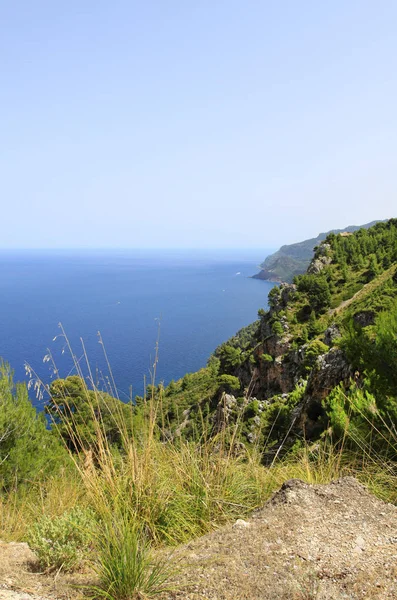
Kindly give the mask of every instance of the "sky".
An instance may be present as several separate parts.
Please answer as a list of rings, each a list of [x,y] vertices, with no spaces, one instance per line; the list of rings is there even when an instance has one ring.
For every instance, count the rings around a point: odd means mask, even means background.
[[[2,0],[0,7],[0,204],[2,248],[195,248],[269,248],[315,236],[321,231],[397,216],[397,71],[396,0],[334,0],[325,2],[298,0],[67,0]]]

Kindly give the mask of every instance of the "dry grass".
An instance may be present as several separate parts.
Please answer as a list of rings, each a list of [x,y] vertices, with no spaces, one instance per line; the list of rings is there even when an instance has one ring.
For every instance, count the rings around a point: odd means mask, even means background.
[[[274,462],[269,468],[261,465],[261,453],[254,449],[236,453],[230,441],[238,437],[239,422],[232,432],[223,431],[214,438],[205,438],[196,443],[179,440],[175,442],[161,442],[157,424],[162,408],[162,398],[153,394],[148,403],[147,420],[130,433],[130,425],[116,409],[112,417],[122,439],[122,447],[117,453],[107,439],[101,415],[92,403],[92,389],[98,398],[101,392],[94,385],[88,358],[83,347],[90,384],[85,383],[86,398],[94,424],[96,437],[95,447],[82,454],[82,442],[77,438],[71,409],[66,423],[79,451],[69,452],[73,468],[45,482],[38,483],[23,495],[12,493],[0,501],[0,538],[22,540],[28,526],[41,514],[56,516],[77,505],[93,507],[101,523],[102,531],[110,533],[107,540],[93,532],[96,549],[93,559],[97,572],[102,573],[99,584],[102,594],[113,600],[123,600],[140,592],[132,587],[136,573],[134,569],[157,573],[161,584],[151,590],[152,595],[158,593],[164,584],[159,565],[166,572],[166,563],[154,560],[150,547],[171,546],[183,543],[218,529],[223,525],[248,515],[258,508],[288,479],[300,479],[308,483],[326,483],[345,475],[357,476],[382,498],[391,501],[396,499],[396,478],[394,469],[378,456],[372,456],[371,449],[366,447],[354,454],[325,442],[313,447],[306,446],[298,453]],[[290,598],[303,599],[315,598],[309,573],[299,564],[301,578],[298,583],[291,578]],[[121,546],[119,559],[108,552],[112,534],[122,530],[126,522],[132,524],[139,534],[135,540],[125,536],[125,552]],[[136,543],[136,565],[120,558]],[[127,582],[127,588],[117,593],[111,572]],[[75,361],[76,372],[86,382],[80,361]],[[116,394],[110,369],[109,392]],[[66,336],[62,331],[66,345],[74,357]],[[157,361],[157,355],[154,363],[153,382]],[[217,569],[220,563],[215,562],[212,568]],[[109,577],[102,576],[104,572],[110,573]],[[66,397],[60,400],[67,405]],[[245,598],[255,597],[246,593]]]
[[[7,541],[20,541],[25,539],[27,528],[42,515],[58,516],[76,506],[86,506],[88,501],[78,473],[71,467],[43,481],[32,482],[31,486],[22,490],[12,490],[8,493],[0,496],[0,539]]]

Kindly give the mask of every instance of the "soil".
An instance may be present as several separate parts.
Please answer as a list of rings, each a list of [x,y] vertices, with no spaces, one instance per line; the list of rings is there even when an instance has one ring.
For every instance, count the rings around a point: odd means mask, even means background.
[[[309,485],[297,480],[290,480],[258,511],[247,521],[241,520],[176,549],[170,558],[178,569],[170,583],[170,590],[157,597],[162,600],[318,600],[397,599],[397,507],[378,500],[353,478],[344,478],[327,485]],[[82,592],[75,586],[87,583],[88,574],[42,574],[35,572],[36,559],[26,544],[0,544],[0,600],[37,600],[41,598],[76,599]]]
[[[285,483],[269,502],[247,522],[238,521],[232,526],[228,526],[178,549],[173,558],[180,561],[180,572],[173,582],[175,591],[163,595],[161,599],[208,600],[282,600],[397,599],[397,507],[382,502],[368,493],[366,489],[353,478],[344,478],[327,485],[308,485],[298,480],[291,480]]]
[[[89,575],[82,573],[67,574],[63,573],[43,573],[39,571],[37,564],[37,558],[26,543],[5,543],[0,541],[0,600],[37,600],[45,598],[64,600],[75,599],[82,597],[82,593],[77,586],[85,585],[90,579]]]

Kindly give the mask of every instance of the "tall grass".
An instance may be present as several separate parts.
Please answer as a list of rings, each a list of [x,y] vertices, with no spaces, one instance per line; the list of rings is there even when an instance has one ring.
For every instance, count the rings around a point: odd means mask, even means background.
[[[134,598],[152,597],[168,589],[167,582],[171,574],[175,571],[167,560],[153,560],[150,545],[145,535],[136,524],[125,517],[114,519],[112,523],[103,523],[97,533],[97,543],[101,549],[95,565],[95,570],[99,578],[100,585],[89,588],[95,592],[97,596],[106,598],[110,600],[130,600]]]
[[[58,514],[74,505],[84,504],[95,511],[99,525],[92,534],[96,551],[93,557],[93,566],[100,580],[94,592],[111,600],[127,600],[143,594],[154,595],[164,589],[169,572],[167,561],[154,560],[153,546],[179,544],[206,533],[234,519],[246,516],[265,502],[286,479],[298,478],[310,483],[327,483],[346,474],[358,477],[380,496],[389,501],[396,500],[396,470],[380,457],[373,456],[368,444],[355,452],[346,449],[343,443],[337,446],[325,441],[311,447],[307,444],[292,455],[277,459],[267,468],[261,464],[261,448],[246,449],[239,441],[240,420],[229,430],[223,429],[215,436],[206,435],[194,442],[180,439],[164,442],[157,423],[162,421],[162,390],[155,394],[153,385],[151,397],[147,400],[145,420],[135,421],[132,407],[130,423],[116,403],[112,417],[122,445],[116,451],[107,437],[102,415],[98,409],[101,392],[95,385],[86,351],[82,345],[88,377],[83,372],[81,360],[75,359],[76,373],[82,378],[90,417],[95,428],[95,443],[88,449],[79,437],[75,416],[67,396],[54,401],[57,418],[53,425],[56,429],[60,418],[68,428],[75,447],[68,450],[75,469],[62,479],[49,481],[36,488],[36,509],[32,510],[32,495],[21,500],[12,496],[2,501],[0,508],[0,532],[7,529],[15,538],[24,535],[20,523],[37,515],[37,510],[49,514]],[[107,379],[110,394],[118,396],[109,364],[110,375]],[[69,342],[62,329],[66,347],[74,358]],[[157,350],[152,375],[153,384],[156,376]]]

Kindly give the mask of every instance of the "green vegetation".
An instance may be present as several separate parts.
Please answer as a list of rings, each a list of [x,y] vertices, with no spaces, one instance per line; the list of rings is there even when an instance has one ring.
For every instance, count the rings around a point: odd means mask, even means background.
[[[276,252],[268,257],[260,266],[262,270],[255,277],[261,279],[291,283],[296,275],[305,273],[311,262],[315,247],[322,243],[331,232],[320,233],[317,237],[297,243],[283,246]],[[333,233],[337,234],[343,232],[353,232],[362,229],[367,229],[373,226],[376,221],[360,226],[351,226],[341,230],[334,230]]]
[[[97,576],[94,595],[119,600],[156,595],[165,589],[171,566],[169,557],[158,559],[158,550],[188,541],[255,510],[287,479],[297,477],[312,483],[324,483],[343,475],[355,475],[382,499],[397,502],[397,437],[395,428],[397,406],[397,219],[345,236],[330,234],[317,249],[307,274],[297,276],[293,285],[274,287],[269,296],[269,311],[259,310],[257,321],[217,348],[204,368],[166,386],[153,382],[135,403],[124,404],[111,394],[88,385],[80,364],[75,365],[77,375],[54,381],[49,387],[36,380],[36,388],[47,393],[47,419],[32,407],[25,384],[14,385],[10,368],[3,362],[0,367],[0,539],[27,539],[38,555],[42,569],[76,569],[87,563]]]
[[[129,425],[131,432],[131,408],[110,395],[101,391],[87,390],[81,377],[77,376],[70,376],[65,379],[58,379],[52,382],[49,389],[49,400],[46,406],[46,412],[51,416],[52,421],[68,448],[78,451],[84,449],[90,448],[95,445],[98,434],[98,421],[105,432],[108,441],[117,446],[121,445],[120,432],[114,415]]]
[[[92,537],[94,518],[92,511],[76,507],[57,517],[43,515],[30,527],[27,533],[27,541],[38,558],[40,568],[44,570],[54,570],[62,569],[66,571],[74,570],[82,565],[83,561],[87,558],[92,542]]]
[[[218,384],[225,375],[238,378],[241,385],[227,391],[235,395],[235,405],[228,408],[228,422],[242,422],[241,434],[247,443],[259,445],[265,462],[271,458],[269,447],[277,448],[292,426],[284,451],[304,436],[315,440],[331,431],[340,433],[331,406],[342,405],[333,398],[332,391],[342,384],[345,396],[358,398],[349,389],[358,385],[373,397],[381,418],[390,424],[395,417],[397,370],[396,366],[397,262],[397,221],[393,219],[347,235],[331,234],[316,248],[311,265],[306,274],[295,277],[293,286],[274,287],[269,294],[269,311],[259,310],[259,320],[217,349],[212,359],[213,371],[208,373],[207,398],[197,395],[192,402],[184,405],[189,414],[182,431],[170,421],[169,427],[187,440],[202,432],[201,420],[205,414],[206,423],[219,419],[218,407],[223,392]],[[321,384],[321,358],[329,353],[332,347],[342,349],[342,354],[329,354],[339,360],[332,382]],[[289,399],[295,394],[297,379],[309,384],[310,398],[302,397],[300,404],[311,405],[307,415],[295,419],[297,404]],[[336,339],[328,338],[326,332],[330,326],[336,331]],[[173,393],[165,388],[166,403],[172,401]],[[326,385],[329,402],[324,396],[322,385]],[[258,407],[253,411],[252,396]],[[354,372],[359,380],[354,382]],[[266,451],[261,445],[266,442]]]
[[[101,528],[96,536],[97,548],[97,557],[94,568],[99,580],[99,586],[91,586],[90,590],[97,596],[113,600],[148,597],[152,597],[167,590],[167,581],[173,572],[167,560],[157,560],[153,558],[150,545],[142,532],[137,528],[137,524],[125,517],[101,524]]]
[[[50,474],[56,464],[67,457],[57,436],[52,432],[48,431],[44,415],[36,413],[28,397],[28,392],[25,384],[14,384],[12,371],[8,364],[0,361],[0,489],[8,489],[29,485],[39,476],[43,478]]]

